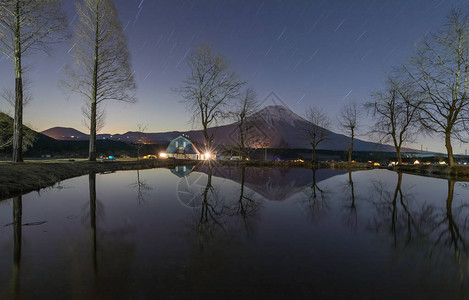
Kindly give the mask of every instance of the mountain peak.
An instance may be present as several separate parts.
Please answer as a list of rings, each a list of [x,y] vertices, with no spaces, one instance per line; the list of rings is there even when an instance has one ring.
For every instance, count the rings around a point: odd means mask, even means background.
[[[292,124],[296,121],[300,121],[304,122],[304,119],[298,115],[288,108],[282,105],[270,105],[272,106],[267,106],[262,109],[255,114],[255,118],[259,118],[263,120],[268,123],[272,123],[272,121],[276,121],[280,120],[285,121]]]
[[[89,139],[88,135],[73,128],[67,127],[55,127],[42,131],[41,133],[52,138],[60,140],[70,140],[85,139]]]

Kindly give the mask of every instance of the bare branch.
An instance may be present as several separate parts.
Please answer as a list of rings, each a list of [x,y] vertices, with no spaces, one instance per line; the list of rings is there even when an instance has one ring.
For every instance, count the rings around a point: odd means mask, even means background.
[[[205,147],[210,150],[213,142],[213,136],[209,135],[208,129],[212,124],[217,122],[228,115],[228,108],[232,101],[239,97],[241,88],[245,85],[245,82],[240,80],[237,75],[229,70],[229,64],[227,60],[219,54],[213,53],[212,49],[206,45],[200,45],[198,49],[190,55],[188,62],[191,73],[180,88],[174,90],[183,97],[183,103],[185,103],[188,110],[193,114],[192,117],[193,124],[198,123],[202,126],[205,140]]]

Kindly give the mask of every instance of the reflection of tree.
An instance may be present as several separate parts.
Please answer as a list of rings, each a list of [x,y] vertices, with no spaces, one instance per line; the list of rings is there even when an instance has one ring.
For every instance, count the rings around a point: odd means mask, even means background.
[[[414,236],[420,236],[428,234],[428,230],[424,230],[425,225],[430,225],[434,216],[435,208],[426,204],[421,208],[415,208],[413,212],[410,211],[409,204],[413,198],[412,194],[404,193],[401,186],[403,173],[397,173],[398,176],[396,186],[393,192],[388,191],[382,182],[374,182],[373,187],[378,196],[373,202],[377,207],[378,217],[374,221],[374,225],[377,231],[383,231],[388,232],[392,235],[395,248],[401,238],[406,246],[411,241]]]
[[[13,299],[20,299],[19,294],[20,290],[19,283],[20,272],[21,260],[21,251],[22,245],[21,241],[22,237],[22,196],[18,196],[13,198],[13,231],[14,247],[13,264],[12,277],[10,285],[10,292]]]
[[[235,206],[237,210],[232,215],[239,216],[242,218],[242,222],[248,236],[251,234],[252,226],[252,220],[258,215],[259,211],[260,203],[254,199],[254,192],[252,191],[247,192],[245,189],[245,169],[244,165],[241,169],[241,173],[240,192],[239,198]]]
[[[197,224],[197,234],[201,248],[207,242],[208,242],[216,235],[219,230],[225,232],[225,229],[221,221],[217,220],[223,215],[223,206],[218,196],[219,196],[216,189],[212,184],[212,176],[213,168],[210,163],[208,166],[208,172],[207,183],[202,193],[202,199],[200,208],[200,215]]]
[[[303,208],[311,219],[314,220],[318,219],[323,216],[329,207],[328,206],[326,200],[326,196],[324,190],[320,188],[317,184],[316,179],[316,168],[312,168],[312,181],[311,188],[305,191],[305,198],[299,203]]]
[[[259,211],[260,203],[254,196],[254,192],[245,187],[245,168],[240,168],[241,184],[234,186],[216,180],[214,175],[217,171],[209,164],[204,172],[208,175],[205,184],[199,189],[200,205],[193,208],[194,217],[189,225],[191,246],[193,247],[192,258],[186,267],[186,274],[194,285],[207,285],[216,286],[220,284],[224,284],[223,280],[229,272],[232,264],[243,250],[240,246],[244,241],[245,237],[249,239],[254,231],[255,221]],[[236,191],[230,191],[235,186]]]
[[[349,193],[350,197],[347,197],[347,204],[345,205],[346,211],[346,215],[345,213],[344,219],[347,225],[351,228],[356,229],[358,224],[358,219],[356,206],[355,201],[355,194],[354,183],[352,177],[352,172],[350,168],[348,171],[348,179],[346,188],[350,191],[345,192]]]
[[[447,229],[442,230],[436,241],[436,243],[442,242],[452,248],[454,248],[455,256],[459,261],[461,257],[461,250],[467,255],[467,250],[466,241],[464,240],[464,236],[461,232],[467,231],[467,220],[469,216],[466,216],[461,224],[458,224],[458,216],[462,214],[462,210],[466,207],[462,206],[455,209],[455,216],[453,213],[453,207],[452,207],[454,195],[454,191],[455,181],[451,180],[448,180],[448,194],[446,202],[446,212],[442,221],[437,224],[446,226],[445,223],[447,223]]]
[[[220,197],[219,190],[220,187],[213,184],[212,181],[214,169],[212,165],[208,165],[206,170],[207,176],[207,183],[202,189],[200,199],[200,205],[196,211],[197,218],[196,223],[197,233],[200,242],[205,243],[209,242],[215,238],[220,238],[219,234],[223,234],[223,238],[230,238],[236,235],[237,231],[245,231],[249,236],[252,230],[252,222],[258,214],[260,203],[254,196],[254,191],[246,190],[245,181],[246,183],[246,167],[239,168],[241,178],[240,182],[239,193],[233,193],[228,197]]]
[[[466,236],[468,229],[469,212],[465,203],[455,207],[453,202],[455,181],[448,179],[448,189],[445,207],[439,208],[425,201],[421,204],[410,194],[405,192],[402,188],[402,174],[398,172],[398,178],[396,186],[393,192],[387,190],[384,184],[374,182],[374,188],[376,197],[373,203],[376,207],[378,214],[372,225],[372,229],[377,232],[381,232],[392,236],[394,247],[399,250],[417,248],[419,254],[417,258],[424,259],[421,263],[425,265],[425,270],[431,267],[437,272],[443,274],[453,271],[459,276],[461,291],[465,291],[469,284],[469,271],[467,267],[469,263]],[[456,265],[447,265],[446,255],[452,256]],[[408,251],[401,251],[402,255]],[[450,268],[443,271],[442,268]],[[414,263],[418,262],[413,258]]]
[[[130,184],[130,187],[133,188],[137,189],[137,198],[139,203],[144,203],[145,201],[145,197],[148,196],[148,191],[152,190],[152,187],[148,184],[147,184],[145,180],[142,180],[140,179],[139,170],[137,170],[137,181],[134,183]]]
[[[86,248],[91,247],[91,252],[92,264],[82,264],[69,268],[75,273],[73,278],[85,278],[90,281],[88,286],[92,289],[91,294],[97,298],[110,298],[115,299],[124,297],[128,292],[128,275],[131,271],[132,261],[135,250],[134,243],[129,241],[126,237],[129,236],[129,228],[117,228],[110,231],[103,229],[98,229],[98,223],[104,216],[104,205],[97,197],[96,173],[89,173],[89,213],[90,237],[90,245],[86,242]],[[89,261],[89,250],[74,252],[74,258],[77,261]],[[78,298],[84,298],[87,293],[77,295]],[[86,259],[80,259],[80,255],[86,255]],[[81,280],[79,284],[84,284]],[[112,285],[112,289],[108,288]]]
[[[96,174],[94,173],[90,173],[89,176],[89,183],[90,205],[90,215],[91,237],[92,246],[93,262],[93,267],[96,274],[97,271],[97,249],[96,226],[96,209],[97,205],[96,196]]]

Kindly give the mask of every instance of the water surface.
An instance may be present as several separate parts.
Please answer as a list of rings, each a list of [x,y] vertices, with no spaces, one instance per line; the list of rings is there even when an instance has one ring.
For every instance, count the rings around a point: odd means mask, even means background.
[[[468,298],[468,282],[467,230],[469,184],[379,170],[348,172],[343,171],[298,169],[179,167],[173,170],[159,169],[88,175],[64,181],[54,187],[0,202],[0,299],[29,299],[50,298],[75,299],[138,299],[161,298],[227,299],[268,297],[308,299],[312,297],[373,298]]]

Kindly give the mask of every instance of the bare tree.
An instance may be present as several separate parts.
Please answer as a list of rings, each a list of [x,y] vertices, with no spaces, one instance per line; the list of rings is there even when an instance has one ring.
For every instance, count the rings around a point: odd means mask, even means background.
[[[200,45],[197,50],[190,55],[188,62],[190,70],[190,74],[181,87],[174,90],[183,96],[183,103],[187,104],[187,109],[193,114],[192,119],[193,123],[200,122],[205,140],[205,151],[211,151],[213,142],[213,135],[208,133],[209,126],[217,122],[222,118],[227,116],[227,108],[231,101],[239,97],[240,91],[246,82],[241,81],[235,73],[229,70],[229,64],[227,60],[219,54],[213,52],[209,46],[205,45]]]
[[[98,133],[104,128],[105,124],[106,112],[104,108],[105,107],[97,107],[96,110],[96,133]],[[82,107],[82,113],[84,117],[84,120],[83,118],[82,123],[89,131],[91,128],[91,102],[85,102],[83,106]]]
[[[358,108],[357,104],[354,102],[348,102],[343,105],[338,116],[338,121],[339,125],[344,132],[350,137],[350,145],[348,151],[348,163],[350,164],[352,161],[352,157],[354,140],[358,125],[359,125],[358,121],[361,115],[361,113]]]
[[[233,114],[236,120],[238,134],[237,149],[240,155],[243,160],[247,157],[247,148],[252,137],[253,133],[253,129],[255,121],[254,118],[255,113],[258,111],[259,105],[256,99],[256,95],[255,91],[251,88],[247,88],[241,95],[237,103]]]
[[[13,143],[12,162],[23,162],[23,143],[23,75],[24,71],[22,63],[23,57],[34,50],[43,50],[47,51],[50,43],[60,41],[63,36],[57,33],[63,32],[66,27],[66,20],[65,15],[62,10],[62,0],[2,0],[0,3],[0,51],[14,63],[15,75],[15,95],[13,137]]]
[[[412,85],[407,84],[401,80],[389,76],[386,80],[386,89],[372,93],[373,101],[365,103],[365,106],[371,113],[375,122],[371,130],[371,135],[375,135],[379,139],[380,143],[386,143],[392,141],[396,151],[398,163],[402,163],[401,147],[405,143],[413,140],[417,132],[418,110],[420,106],[417,93],[414,90]]]
[[[145,138],[144,133],[148,126],[149,125],[138,124],[137,127],[137,161],[139,160],[140,156],[141,149],[143,144],[144,144],[144,140]]]
[[[117,11],[112,0],[82,0],[76,7],[79,21],[74,29],[75,47],[72,55],[75,59],[75,63],[67,68],[69,79],[64,83],[68,88],[84,97],[89,105],[90,132],[89,153],[89,161],[96,161],[96,137],[99,117],[98,113],[100,105],[107,100],[123,101],[132,103],[136,101],[135,94],[136,87],[131,69],[130,58],[126,39],[123,33],[122,26],[119,20]]]
[[[316,107],[309,107],[305,114],[305,118],[308,122],[308,126],[304,130],[305,137],[311,145],[312,149],[312,162],[315,163],[317,158],[316,155],[316,150],[319,144],[323,142],[327,139],[328,128],[330,127],[331,123],[330,118],[320,109]]]
[[[468,121],[468,114],[469,100],[468,96],[469,68],[469,31],[468,14],[460,11],[452,11],[446,22],[438,33],[430,35],[423,40],[416,54],[412,59],[410,66],[406,70],[416,85],[424,95],[420,108],[420,121],[424,128],[429,132],[443,135],[445,139],[445,146],[447,150],[449,165],[454,167],[454,161],[452,143],[452,138],[462,139],[462,135],[464,131],[464,123]]]

